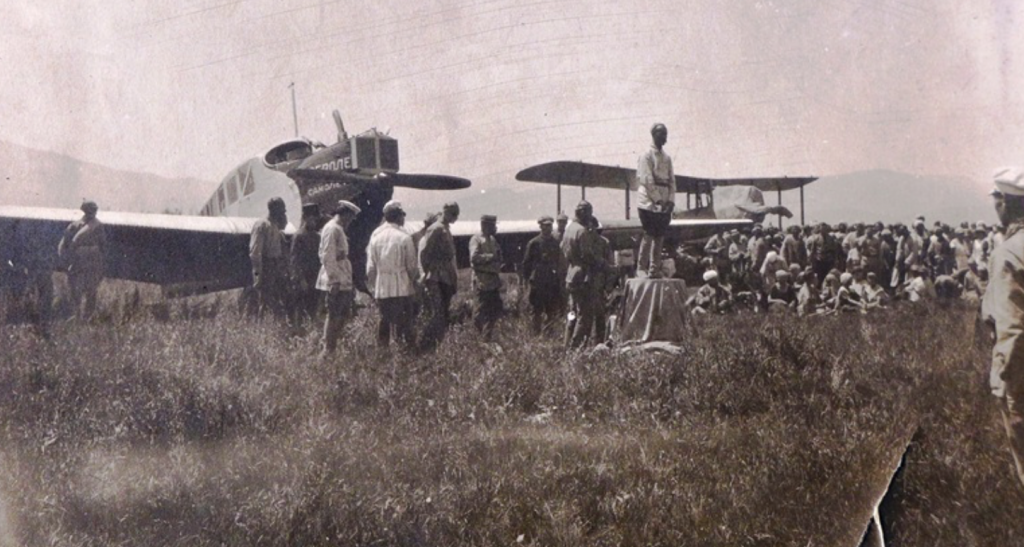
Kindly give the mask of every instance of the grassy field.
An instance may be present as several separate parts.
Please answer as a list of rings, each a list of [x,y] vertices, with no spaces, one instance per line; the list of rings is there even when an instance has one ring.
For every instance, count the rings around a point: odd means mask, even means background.
[[[931,306],[813,319],[756,316],[710,317],[695,322],[682,357],[565,353],[556,338],[533,339],[524,317],[507,317],[491,345],[477,341],[470,327],[456,326],[438,353],[417,357],[379,351],[372,344],[376,311],[367,307],[352,324],[337,360],[317,361],[317,332],[296,335],[280,324],[241,319],[223,299],[189,300],[156,307],[137,306],[130,292],[107,290],[102,317],[94,324],[60,323],[46,341],[25,325],[0,326],[0,545],[702,545],[825,546],[857,544],[877,496],[909,438],[914,438],[891,518],[894,545],[1012,545],[1024,542],[1024,490],[1012,479],[1010,455],[987,384],[987,346],[976,341],[972,310]]]

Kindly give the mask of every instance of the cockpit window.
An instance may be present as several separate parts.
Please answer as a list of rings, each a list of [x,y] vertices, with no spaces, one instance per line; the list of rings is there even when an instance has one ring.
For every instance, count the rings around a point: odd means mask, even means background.
[[[232,178],[226,181],[227,189],[227,196],[228,203],[233,203],[237,201],[238,197],[237,187],[235,178]]]
[[[280,145],[270,150],[266,155],[265,161],[270,165],[275,165],[280,163],[298,161],[309,157],[312,153],[312,148],[308,142],[300,140],[296,141],[291,141]]]
[[[251,167],[246,170],[244,178],[244,182],[242,184],[243,191],[243,195],[246,196],[252,194],[255,190],[255,186],[254,179],[252,173]]]

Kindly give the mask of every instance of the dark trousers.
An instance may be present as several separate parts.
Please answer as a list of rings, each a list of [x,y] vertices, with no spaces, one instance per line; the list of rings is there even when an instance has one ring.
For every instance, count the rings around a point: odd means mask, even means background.
[[[390,343],[392,331],[394,331],[396,339],[401,341],[404,346],[411,349],[415,344],[415,338],[413,330],[414,310],[414,301],[412,296],[384,298],[377,301],[380,313],[380,321],[378,325],[377,336],[378,346],[387,347]]]
[[[559,320],[564,310],[562,291],[558,285],[544,285],[531,285],[529,293],[529,301],[532,312],[532,326],[534,333],[539,333],[545,323],[553,324]]]
[[[270,259],[264,258],[263,265],[259,286],[254,287],[256,299],[257,313],[261,315],[269,311],[277,317],[282,318],[286,315],[287,281],[285,262],[281,259]]]
[[[503,304],[499,289],[483,291],[477,291],[477,298],[478,304],[474,323],[477,329],[488,336],[492,333],[494,325],[504,312]]]
[[[570,288],[570,294],[571,300],[570,305],[574,312],[575,318],[568,321],[566,331],[566,343],[571,348],[581,347],[590,337],[595,326],[595,322],[603,304],[601,293],[593,284],[585,284]]]
[[[324,353],[331,353],[335,351],[345,324],[352,314],[355,293],[351,290],[333,292],[328,292],[325,297],[327,312],[324,329]]]
[[[289,314],[293,325],[299,325],[300,323],[314,319],[318,316],[318,308],[321,301],[320,292],[312,288],[306,289],[295,288],[291,292],[291,296],[288,302],[289,310]]]
[[[425,324],[423,332],[420,338],[420,344],[423,349],[431,350],[435,348],[445,336],[449,322],[449,309],[451,300],[455,293],[455,287],[435,281],[427,281],[424,285],[424,306]]]

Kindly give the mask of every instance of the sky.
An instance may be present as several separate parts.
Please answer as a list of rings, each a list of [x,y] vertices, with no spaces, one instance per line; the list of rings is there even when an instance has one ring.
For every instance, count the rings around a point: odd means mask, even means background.
[[[6,75],[0,82],[0,139],[121,169],[218,181],[234,166],[294,134],[290,84],[294,83],[299,133],[328,143],[335,139],[331,110],[339,109],[351,134],[376,126],[398,138],[403,172],[447,173],[473,179],[475,190],[515,187],[514,173],[530,165],[563,158],[634,167],[637,155],[649,146],[651,123],[665,122],[677,173],[711,177],[829,175],[869,169],[964,177],[986,186],[995,166],[1024,163],[1024,57],[1024,3],[1007,0],[808,0],[723,2],[707,0],[481,0],[449,1],[183,0],[178,2],[89,0],[13,1],[0,4],[1,55]]]

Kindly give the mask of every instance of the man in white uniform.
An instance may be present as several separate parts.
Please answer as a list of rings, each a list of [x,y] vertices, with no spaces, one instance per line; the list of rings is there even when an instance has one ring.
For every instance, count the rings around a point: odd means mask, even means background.
[[[661,277],[661,255],[665,234],[671,221],[675,196],[675,180],[671,157],[662,150],[667,140],[667,128],[662,123],[656,123],[651,130],[653,146],[639,157],[637,172],[638,212],[644,232],[639,251],[638,274],[656,278]]]
[[[351,314],[354,296],[353,287],[352,267],[349,258],[349,245],[345,230],[352,221],[362,210],[350,201],[340,200],[335,207],[332,218],[321,230],[320,244],[318,253],[322,264],[316,283],[316,290],[327,292],[326,299],[327,317],[325,321],[322,356],[326,357],[334,352],[345,322]]]
[[[412,351],[415,347],[415,338],[413,330],[415,283],[419,276],[419,270],[416,248],[411,235],[403,229],[406,214],[400,202],[392,200],[385,204],[383,211],[385,222],[374,231],[370,239],[367,254],[367,282],[373,289],[380,313],[377,337],[378,347],[388,347],[393,330],[406,349]]]

